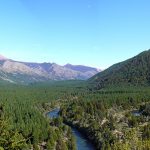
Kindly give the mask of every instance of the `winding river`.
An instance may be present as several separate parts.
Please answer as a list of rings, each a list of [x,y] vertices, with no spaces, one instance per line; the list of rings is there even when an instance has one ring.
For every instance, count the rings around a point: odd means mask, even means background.
[[[95,149],[91,142],[83,135],[75,128],[71,127],[73,135],[75,136],[76,140],[77,150],[95,150]],[[46,114],[51,118],[57,118],[58,117],[59,109],[53,109],[55,110],[51,111],[48,113]]]

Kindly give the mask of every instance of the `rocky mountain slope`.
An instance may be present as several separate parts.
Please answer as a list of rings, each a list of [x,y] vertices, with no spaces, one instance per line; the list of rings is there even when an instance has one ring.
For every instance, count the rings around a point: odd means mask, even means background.
[[[139,85],[142,86],[146,86],[150,85],[150,50],[147,50],[132,58],[120,63],[116,64],[105,70],[97,74],[91,78],[89,80],[90,83],[93,84],[96,89],[100,89],[107,86],[123,86],[130,85],[135,86]]]
[[[0,56],[0,80],[2,81],[6,81],[14,83],[21,83],[26,84],[35,82],[39,82],[53,80],[85,80],[98,73],[99,71],[98,69],[90,67],[84,66],[77,66],[69,65],[61,66],[57,64],[53,63],[37,63],[21,62],[8,59],[1,55]]]

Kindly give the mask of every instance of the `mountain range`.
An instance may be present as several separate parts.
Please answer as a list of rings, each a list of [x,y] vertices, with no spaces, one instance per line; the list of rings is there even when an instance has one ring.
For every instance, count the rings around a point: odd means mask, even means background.
[[[79,65],[75,65],[67,64],[63,66],[61,66],[55,63],[39,63],[21,62],[12,60],[4,57],[5,56],[0,55],[0,82],[4,82],[5,81],[14,83],[29,84],[29,83],[58,80],[87,80],[88,83],[96,89],[100,89],[105,87],[116,86],[131,86],[129,85],[136,86],[149,86],[150,84],[150,50],[148,50],[141,53],[134,57],[122,62],[113,65],[107,69],[103,71],[99,70],[99,69],[86,66]]]
[[[9,59],[1,55],[0,56],[0,80],[1,82],[5,81],[15,83],[29,84],[30,83],[46,81],[55,80],[85,80],[91,77],[96,74],[100,71],[99,69],[86,66],[79,65],[75,65],[67,64],[63,66],[61,66],[55,63],[38,63],[22,62]]]
[[[92,84],[92,86],[93,84],[95,89],[100,89],[105,87],[116,86],[149,86],[150,84],[150,50],[147,50],[134,57],[127,60],[126,61],[115,64],[107,69],[97,74],[88,80],[88,82]]]

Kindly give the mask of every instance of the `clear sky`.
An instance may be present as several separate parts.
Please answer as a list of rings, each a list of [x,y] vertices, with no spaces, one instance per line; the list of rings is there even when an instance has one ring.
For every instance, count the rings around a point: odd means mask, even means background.
[[[115,63],[122,61],[150,48],[150,0],[0,0],[0,54],[4,55],[12,59],[24,61],[37,62],[55,62],[61,65],[68,63],[88,65],[98,67],[103,69]]]

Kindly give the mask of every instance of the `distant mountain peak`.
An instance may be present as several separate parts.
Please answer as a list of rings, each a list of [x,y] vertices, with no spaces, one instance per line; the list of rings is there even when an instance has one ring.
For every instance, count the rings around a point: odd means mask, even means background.
[[[68,63],[65,65],[63,66],[65,67],[76,71],[80,71],[84,73],[84,72],[91,71],[96,71],[97,73],[101,71],[100,69],[92,67],[81,65],[73,65]]]
[[[9,59],[4,56],[0,54],[0,60],[7,60]]]
[[[21,62],[9,59],[1,55],[0,56],[0,81],[3,80],[10,82],[25,84],[31,83],[38,82],[53,80],[84,80],[88,79],[94,75],[98,73],[97,69],[91,67],[79,65],[71,65],[71,64],[64,66],[59,65],[55,63],[39,63],[25,62]]]

